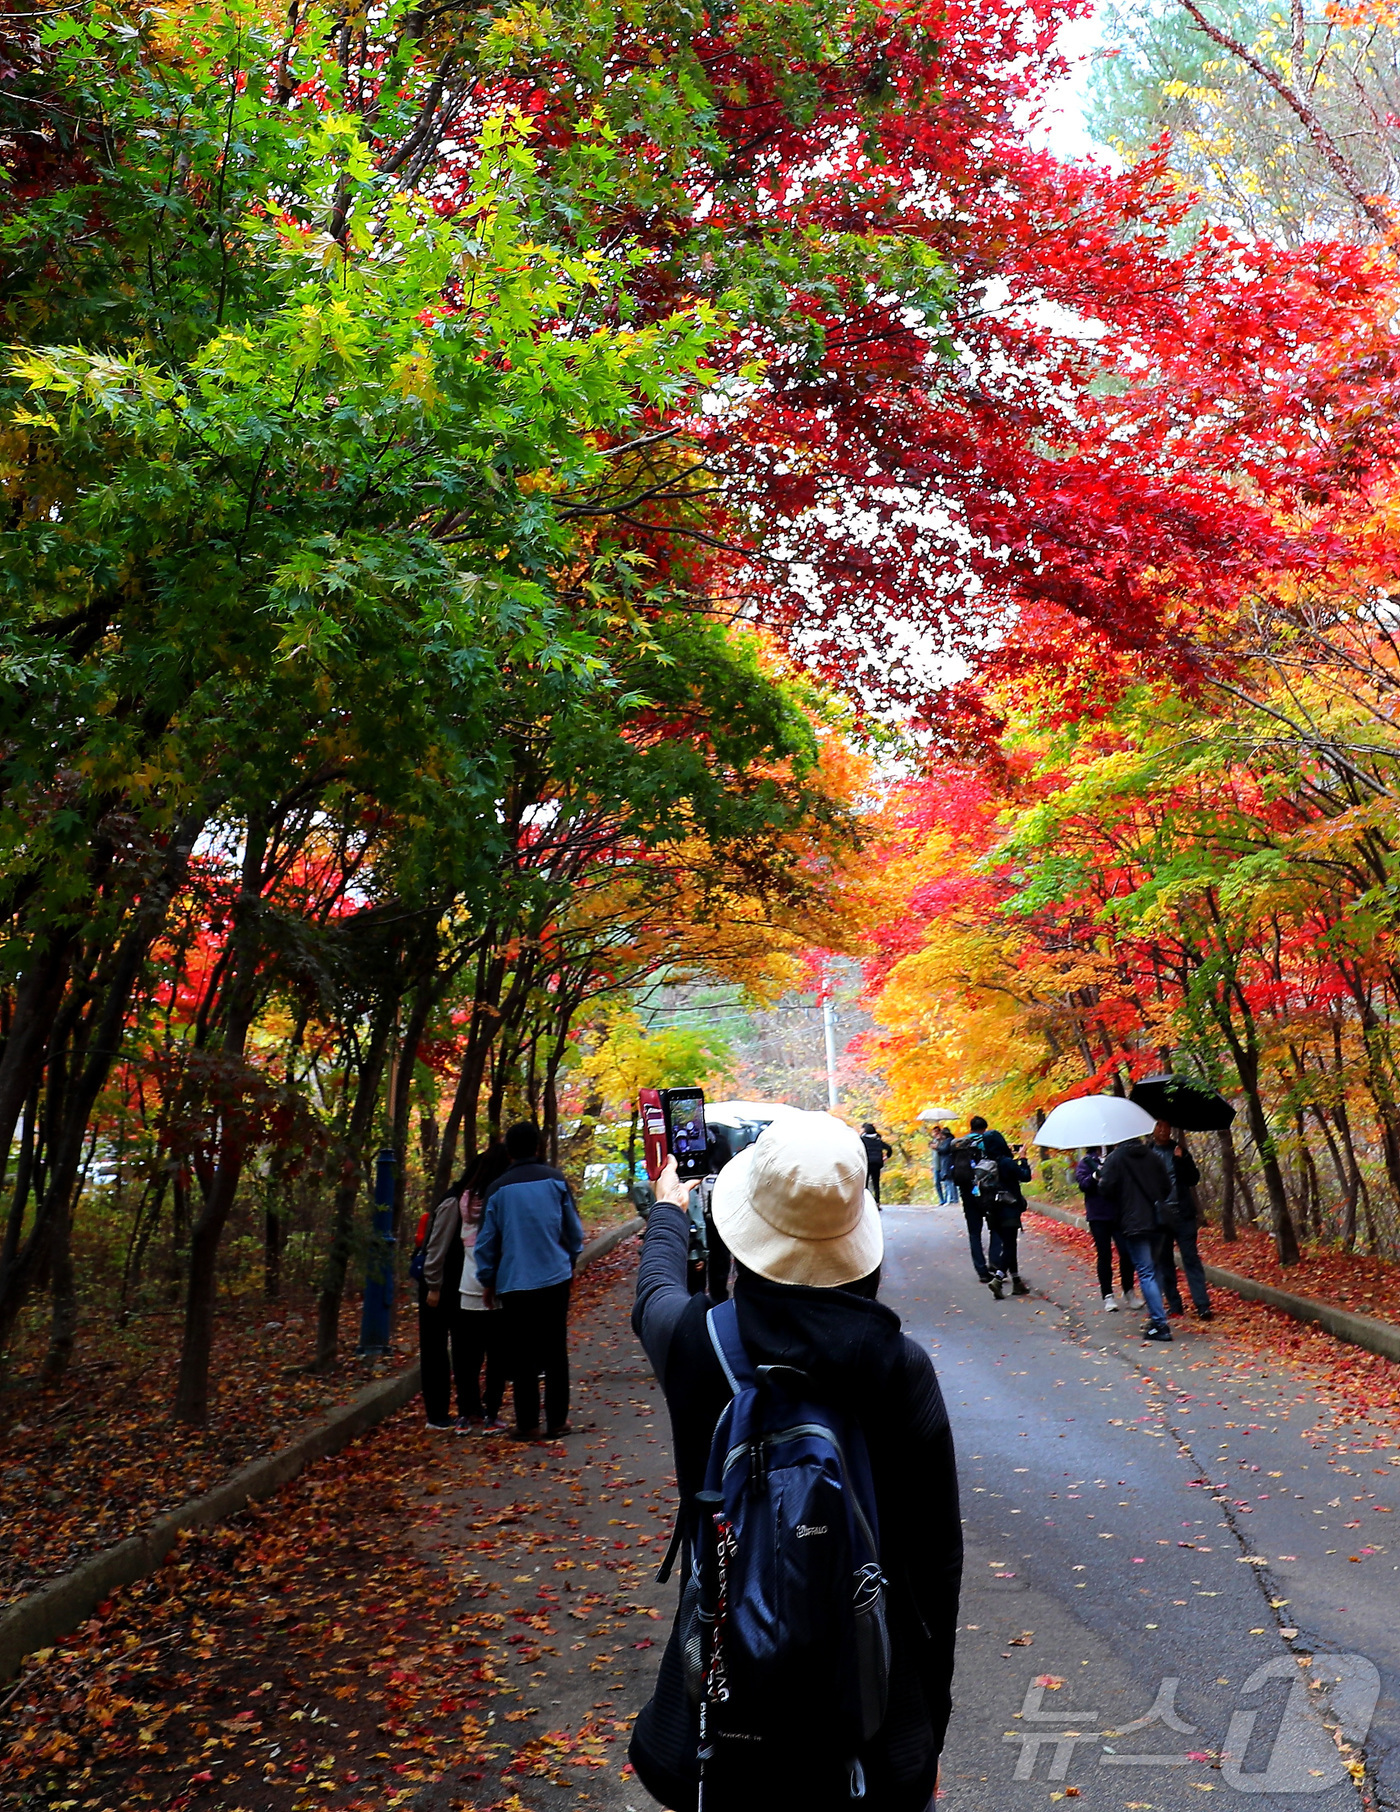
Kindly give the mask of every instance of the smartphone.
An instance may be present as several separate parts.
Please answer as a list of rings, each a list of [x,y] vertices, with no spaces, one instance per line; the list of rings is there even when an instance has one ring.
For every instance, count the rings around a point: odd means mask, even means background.
[[[705,1119],[703,1091],[697,1088],[660,1090],[669,1153],[675,1158],[680,1179],[700,1178],[708,1172],[708,1131]]]

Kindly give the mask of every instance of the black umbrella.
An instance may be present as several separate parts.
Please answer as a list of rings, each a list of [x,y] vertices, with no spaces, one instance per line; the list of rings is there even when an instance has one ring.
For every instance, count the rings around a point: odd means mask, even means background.
[[[1185,1075],[1164,1073],[1143,1078],[1130,1091],[1129,1099],[1159,1119],[1183,1130],[1200,1132],[1222,1130],[1230,1126],[1236,1116],[1236,1110],[1219,1093],[1202,1086]]]

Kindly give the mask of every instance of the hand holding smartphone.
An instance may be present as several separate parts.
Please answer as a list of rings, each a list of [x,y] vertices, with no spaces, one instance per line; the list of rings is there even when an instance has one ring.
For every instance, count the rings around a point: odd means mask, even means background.
[[[709,1135],[704,1113],[704,1092],[696,1087],[639,1091],[638,1104],[644,1140],[644,1160],[649,1179],[655,1184],[670,1157],[674,1159],[678,1176],[683,1181],[699,1178],[709,1171]]]

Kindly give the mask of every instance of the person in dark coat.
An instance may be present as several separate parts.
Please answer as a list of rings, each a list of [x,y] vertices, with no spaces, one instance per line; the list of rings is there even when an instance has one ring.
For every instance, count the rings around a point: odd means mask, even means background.
[[[892,1155],[892,1148],[878,1133],[873,1122],[865,1122],[862,1127],[861,1140],[867,1156],[868,1186],[877,1206],[880,1202],[880,1179],[884,1164]]]
[[[1120,1306],[1113,1292],[1113,1253],[1117,1248],[1123,1305],[1130,1309],[1136,1306],[1132,1298],[1135,1275],[1132,1259],[1119,1230],[1117,1208],[1100,1192],[1098,1178],[1104,1159],[1100,1147],[1089,1147],[1079,1160],[1075,1172],[1075,1179],[1083,1195],[1088,1228],[1095,1247],[1098,1283],[1105,1311],[1116,1312]]]
[[[1170,1342],[1172,1338],[1165,1305],[1156,1272],[1155,1247],[1162,1220],[1160,1205],[1167,1200],[1174,1186],[1174,1176],[1166,1159],[1155,1145],[1133,1140],[1115,1147],[1098,1173],[1099,1193],[1117,1209],[1121,1234],[1132,1258],[1150,1320],[1142,1335],[1149,1341]]]
[[[1013,1149],[999,1131],[990,1128],[982,1134],[983,1149],[987,1157],[996,1161],[998,1172],[996,1188],[989,1190],[979,1185],[978,1198],[990,1232],[988,1254],[991,1270],[986,1280],[994,1298],[1001,1300],[1008,1280],[1014,1296],[1028,1295],[1030,1290],[1019,1274],[1018,1243],[1022,1215],[1026,1206],[1021,1184],[1031,1180],[1032,1170],[1021,1145]]]
[[[830,1115],[803,1113],[779,1119],[718,1175],[714,1195],[714,1217],[738,1264],[734,1292],[741,1338],[753,1364],[793,1366],[809,1373],[814,1394],[851,1414],[866,1436],[877,1502],[892,1648],[889,1709],[884,1724],[860,1756],[866,1779],[865,1812],[924,1812],[931,1805],[948,1717],[962,1560],[962,1540],[952,1437],[932,1359],[901,1331],[896,1313],[876,1300],[883,1240],[878,1212],[865,1189],[866,1163],[858,1137]],[[687,1292],[687,1195],[671,1164],[663,1171],[645,1235],[632,1320],[665,1393],[672,1424],[680,1505],[681,1577],[685,1578],[698,1527],[695,1493],[702,1488],[712,1435],[731,1394],[708,1332],[709,1298]],[[673,1627],[651,1698],[636,1721],[628,1756],[644,1788],[665,1807],[692,1812],[697,1802],[698,1715],[686,1691],[678,1628]],[[779,1805],[834,1812],[838,1802],[801,1779],[768,1780],[753,1766],[705,1788],[706,1812],[770,1812]]]
[[[938,1205],[954,1205],[959,1201],[958,1191],[953,1177],[952,1158],[953,1136],[948,1126],[940,1124],[933,1127],[933,1174]]]
[[[1180,1316],[1185,1313],[1174,1255],[1179,1251],[1196,1315],[1204,1321],[1214,1318],[1197,1239],[1197,1212],[1194,1191],[1200,1180],[1200,1171],[1185,1147],[1174,1139],[1170,1123],[1159,1121],[1154,1129],[1153,1143],[1158,1155],[1168,1162],[1175,1180],[1175,1216],[1159,1229],[1155,1254],[1157,1274],[1169,1315]]]

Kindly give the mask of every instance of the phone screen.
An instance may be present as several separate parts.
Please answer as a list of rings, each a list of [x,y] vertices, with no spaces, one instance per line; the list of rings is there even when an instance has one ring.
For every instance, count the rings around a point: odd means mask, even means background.
[[[708,1142],[708,1133],[704,1113],[704,1096],[701,1090],[676,1089],[663,1092],[670,1153],[675,1157],[679,1174],[683,1177],[692,1177],[705,1173]]]

